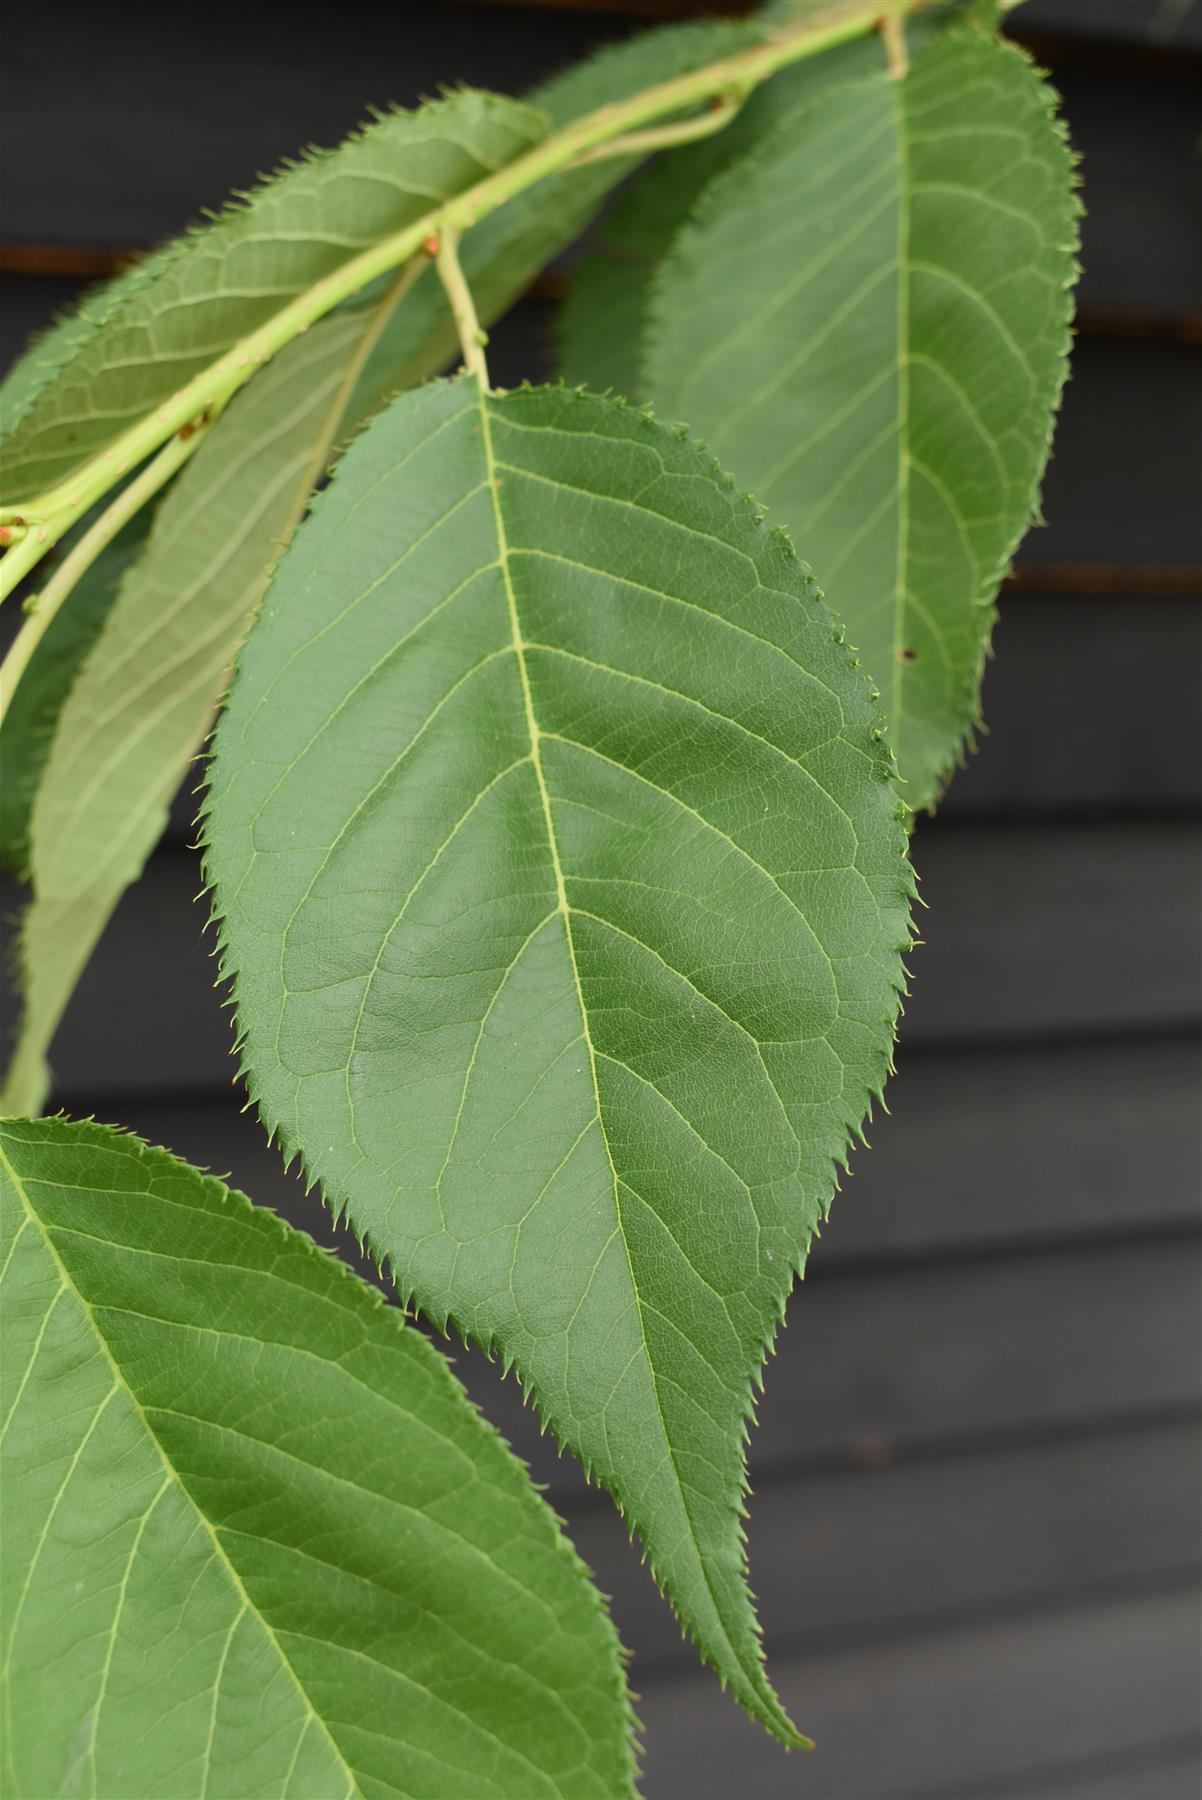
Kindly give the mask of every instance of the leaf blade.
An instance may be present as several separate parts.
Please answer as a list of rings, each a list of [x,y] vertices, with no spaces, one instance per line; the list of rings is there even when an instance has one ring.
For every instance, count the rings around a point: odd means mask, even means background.
[[[556,323],[560,370],[565,379],[603,392],[609,387],[631,399],[646,400],[643,363],[647,322],[657,268],[714,179],[745,157],[817,87],[845,80],[877,66],[880,52],[870,39],[855,39],[777,72],[746,97],[732,121],[720,132],[697,143],[660,153],[630,184],[602,222],[595,241],[576,270]],[[915,36],[925,35],[926,25],[920,14],[908,27]],[[761,32],[773,23],[762,8],[755,23]],[[778,10],[796,24],[797,9],[791,4]]]
[[[972,730],[998,585],[1033,512],[1066,365],[1077,233],[1070,157],[1046,88],[1021,51],[962,24],[937,33],[896,83],[882,70],[806,101],[746,163],[718,180],[660,273],[649,322],[645,385],[659,409],[686,417],[804,542],[815,568],[888,700],[894,744],[914,808],[932,804]],[[744,281],[767,300],[749,310],[741,304]]]
[[[615,1640],[598,1599],[517,1462],[473,1410],[438,1354],[370,1289],[279,1221],[168,1155],[102,1127],[57,1121],[7,1123],[0,1132],[6,1230],[6,1328],[22,1362],[11,1361],[7,1632],[17,1691],[7,1688],[6,1752],[14,1795],[58,1791],[63,1772],[93,1793],[352,1794],[622,1794],[630,1790],[629,1717]],[[91,1637],[63,1633],[62,1588],[92,1628]]]
[[[468,380],[433,385],[393,405],[351,450],[283,565],[245,649],[216,741],[206,829],[207,867],[244,1041],[244,1068],[265,1121],[392,1268],[403,1294],[512,1361],[555,1430],[619,1499],[684,1623],[748,1710],[789,1743],[798,1739],[767,1683],[746,1583],[740,1526],[743,1433],[752,1383],[846,1145],[889,1061],[909,897],[901,830],[870,694],[784,540],[765,532],[696,446],[616,404],[546,390],[487,398]]]
[[[158,272],[160,258],[168,253],[163,249],[119,272],[116,276],[91,288],[30,342],[16,362],[6,372],[0,385],[0,441],[6,442],[44,388],[48,386],[79,350],[132,295]]]

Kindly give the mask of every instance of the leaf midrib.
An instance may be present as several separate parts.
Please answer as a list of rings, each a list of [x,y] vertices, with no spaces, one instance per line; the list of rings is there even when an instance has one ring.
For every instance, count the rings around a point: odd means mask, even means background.
[[[615,1213],[638,1317],[644,1362],[648,1372],[664,1444],[679,1499],[689,1525],[692,1548],[714,1610],[715,1619],[734,1662],[762,1704],[766,1704],[762,1671],[747,1665],[740,1648],[732,1639],[703,1554],[663,1410],[655,1365],[647,1338],[643,1301],[636,1275],[622,1209],[621,1187],[605,1125],[596,1066],[596,1055],[581,983],[572,930],[572,910],[567,893],[550,798],[539,746],[542,734],[536,715],[520,616],[510,568],[511,554],[500,499],[500,482],[491,431],[490,394],[478,379],[475,384],[487,481],[498,544],[498,564],[504,585],[513,648],[519,671],[525,718],[531,746],[531,759],[540,796],[549,853],[556,886],[557,908],[563,919],[565,943],[572,972],[584,1043],[588,1054],[596,1118],[611,1175]]]
[[[898,282],[897,321],[897,418],[898,506],[891,683],[890,725],[894,755],[900,765],[903,717],[902,704],[906,611],[909,540],[909,361],[906,348],[909,331],[909,227],[910,217],[908,152],[903,97],[907,75],[891,81],[893,119],[897,142],[898,170],[898,226],[895,264]]]
[[[179,1491],[202,1526],[243,1605],[260,1624],[297,1691],[308,1717],[317,1723],[349,1780],[351,1794],[367,1799],[355,1773],[311,1699],[296,1670],[267,1619],[253,1603],[237,1569],[231,1561],[213,1525],[190,1494],[150,1424],[147,1412],[131,1389],[97,1321],[93,1307],[80,1292],[61,1257],[50,1234],[30,1200],[25,1184],[8,1156],[0,1136],[0,1165],[13,1183],[27,1217],[34,1226],[61,1279],[63,1289],[73,1294],[91,1329],[92,1335],[110,1372],[114,1391],[122,1392],[134,1410],[163,1467],[168,1481]],[[96,1718],[93,1729],[93,1743],[99,1722]]]

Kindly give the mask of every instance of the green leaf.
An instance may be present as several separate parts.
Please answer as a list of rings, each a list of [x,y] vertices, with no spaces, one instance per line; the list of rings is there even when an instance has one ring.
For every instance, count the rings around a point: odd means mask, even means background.
[[[0,861],[18,875],[29,872],[29,822],[33,800],[50,748],[55,724],[70,689],[101,630],[125,574],[144,544],[152,508],[138,515],[100,555],[74,590],[70,605],[60,609],[37,646],[30,663],[12,693],[0,727]]]
[[[304,291],[365,250],[530,147],[543,133],[546,119],[529,108],[498,96],[465,91],[415,111],[386,115],[332,152],[315,153],[152,259],[152,278],[131,279],[98,328],[82,336],[7,439],[4,496],[9,504],[40,492],[65,478]]]
[[[30,410],[39,394],[118,310],[134,297],[140,288],[155,278],[173,251],[169,246],[127,267],[118,276],[92,287],[45,330],[35,336],[0,384],[0,441],[6,441]]]
[[[1000,581],[1033,512],[1066,363],[1077,235],[1071,156],[1048,89],[1022,52],[963,25],[936,37],[898,82],[882,71],[817,95],[785,121],[752,158],[715,183],[663,269],[653,304],[646,386],[658,409],[687,419],[795,533],[888,701],[892,739],[913,807],[931,804],[977,717],[979,682]]]
[[[645,398],[642,363],[648,311],[657,267],[713,179],[747,155],[787,115],[819,87],[879,67],[881,52],[873,40],[860,38],[784,69],[750,93],[729,125],[712,137],[659,155],[627,188],[598,229],[596,241],[577,269],[557,323],[560,366],[566,380],[602,391],[610,389],[632,398]],[[800,9],[793,0],[778,11],[792,23]],[[917,20],[911,30],[925,30]]]
[[[371,323],[371,313],[345,309],[291,345],[235,399],[159,506],[148,545],[125,578],[59,709],[32,803],[28,870],[34,894],[22,921],[19,950],[25,1007],[0,1101],[0,1112],[33,1113],[44,1103],[48,1082],[44,1060],[64,1006],[123,890],[138,877],[166,822],[168,804],[211,724],[239,640],[280,548],[295,525],[325,462]],[[61,616],[67,620],[87,611],[91,590],[73,593]]]
[[[4,1792],[13,1800],[71,1793],[132,1800],[198,1796],[427,1796],[434,1800],[627,1795],[631,1786],[630,1716],[616,1640],[598,1595],[517,1461],[473,1409],[442,1357],[373,1290],[267,1211],[168,1154],[106,1127],[57,1119],[0,1126],[5,1355]]]
[[[269,1127],[392,1269],[403,1295],[512,1362],[558,1436],[617,1497],[684,1625],[748,1710],[788,1742],[798,1741],[763,1673],[742,1548],[743,1440],[754,1382],[848,1142],[885,1077],[897,1011],[911,887],[890,763],[869,687],[783,535],[769,532],[698,445],[618,403],[550,389],[487,397],[467,378],[431,385],[397,402],[354,444],[285,557],[245,648],[214,745],[206,863],[235,994],[249,1086]]]

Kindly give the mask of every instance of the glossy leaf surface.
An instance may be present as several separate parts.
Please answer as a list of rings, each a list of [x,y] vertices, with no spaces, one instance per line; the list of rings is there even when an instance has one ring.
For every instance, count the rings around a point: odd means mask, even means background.
[[[129,558],[109,552],[73,594],[22,681],[5,721],[4,844],[25,869],[30,812],[47,761],[54,777],[40,807],[35,897],[23,923],[20,954],[26,1009],[1,1098],[10,1111],[35,1112],[50,1085],[44,1059],[63,1007],[124,888],[137,877],[165,821],[165,807],[210,721],[229,657],[268,571],[337,443],[390,393],[437,371],[452,355],[456,330],[432,267],[391,306],[388,277],[290,346],[216,425],[199,459],[178,478],[181,492],[104,632],[116,572]],[[553,177],[481,223],[468,239],[464,256],[481,310],[490,318],[507,307],[546,260],[574,236],[627,165],[619,158]],[[747,42],[752,27],[709,22],[664,28],[608,50],[543,85],[532,97],[556,124]],[[8,431],[108,319],[123,320],[126,308],[182,250],[172,244],[86,299],[31,348],[3,385],[3,423]],[[372,150],[394,159],[393,184],[405,174],[406,133],[390,120],[367,133]],[[313,195],[302,185],[269,190],[279,223],[305,224]],[[172,296],[157,287],[144,301],[152,309]],[[459,96],[466,122],[480,97]],[[82,668],[80,690],[63,710],[71,684]]]

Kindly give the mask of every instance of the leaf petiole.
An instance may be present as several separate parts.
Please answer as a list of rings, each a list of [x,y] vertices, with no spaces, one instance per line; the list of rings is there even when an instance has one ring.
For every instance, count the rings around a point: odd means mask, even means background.
[[[459,230],[448,225],[439,235],[436,253],[437,271],[451,308],[460,342],[464,368],[467,373],[476,375],[483,390],[488,391],[490,384],[484,349],[489,337],[481,326],[470,288],[463,273],[458,254]]]
[[[583,153],[567,166],[574,169],[599,161],[630,155],[648,155],[665,148],[671,148],[706,138],[725,128],[742,106],[751,88],[747,85],[732,88],[728,93],[712,95],[708,109],[699,115],[672,124],[629,133]]]

